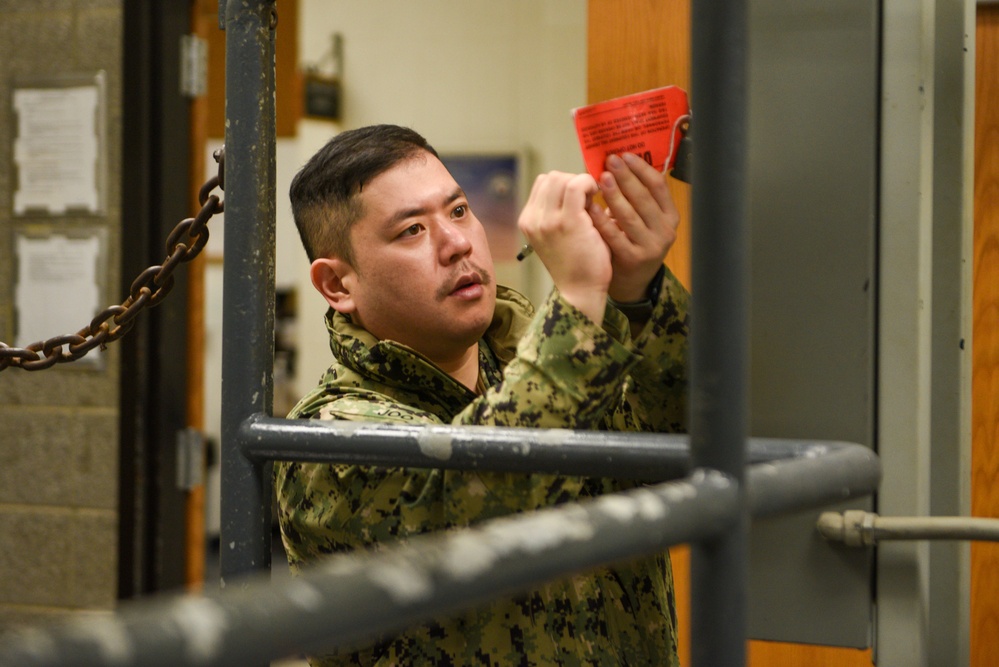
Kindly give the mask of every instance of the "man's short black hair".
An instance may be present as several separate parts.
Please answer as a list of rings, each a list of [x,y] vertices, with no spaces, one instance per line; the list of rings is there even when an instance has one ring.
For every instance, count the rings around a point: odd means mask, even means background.
[[[335,257],[353,265],[353,255],[349,237],[350,228],[363,214],[362,205],[357,196],[368,182],[400,162],[424,153],[438,154],[424,137],[410,128],[383,124],[364,127],[339,133],[313,156],[293,179],[290,190],[293,216],[310,262],[318,258]]]

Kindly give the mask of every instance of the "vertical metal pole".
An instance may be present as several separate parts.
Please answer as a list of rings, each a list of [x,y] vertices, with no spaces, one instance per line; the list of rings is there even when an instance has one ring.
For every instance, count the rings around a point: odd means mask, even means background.
[[[691,403],[691,441],[693,465],[718,469],[743,482],[748,428],[748,231],[746,199],[748,0],[694,0],[692,4],[692,105],[696,150],[693,168],[692,215],[692,280]],[[695,667],[745,665],[746,653],[747,544],[748,512],[744,510],[740,520],[722,537],[692,545],[692,663]]]
[[[242,0],[226,2],[226,109],[225,220],[222,385],[221,570],[223,587],[227,577],[270,566],[271,464],[252,463],[241,454],[238,440],[240,424],[252,414],[270,414],[272,403],[272,381],[274,333],[275,121],[275,72],[273,28],[276,21],[275,0]]]

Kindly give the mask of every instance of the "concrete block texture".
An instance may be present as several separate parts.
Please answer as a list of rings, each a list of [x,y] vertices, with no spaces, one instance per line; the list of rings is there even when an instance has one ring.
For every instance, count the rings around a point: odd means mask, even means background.
[[[119,420],[119,351],[114,344],[106,351],[93,350],[89,356],[103,358],[99,367],[68,364],[37,372],[9,369],[0,374],[0,633],[12,625],[32,623],[68,612],[88,613],[113,609],[117,593]],[[34,83],[61,77],[105,73],[105,151],[107,160],[105,209],[101,215],[34,216],[26,219],[12,216],[13,169],[0,169],[0,226],[7,230],[0,239],[0,340],[12,345],[15,329],[13,232],[26,227],[54,233],[98,229],[105,233],[107,245],[100,307],[118,303],[127,295],[120,283],[121,209],[120,205],[123,12],[121,0],[0,0],[0,97],[0,156],[11,161],[15,128],[10,92],[21,82]],[[82,321],[68,331],[52,331],[51,336],[72,333],[90,324]]]
[[[24,0],[0,0],[0,13],[38,13],[67,12],[106,8],[120,8],[122,0],[32,0],[28,3]]]
[[[66,77],[88,77],[104,72],[104,154],[106,161],[106,188],[103,214],[95,216],[76,215],[12,217],[13,175],[10,169],[0,170],[0,223],[7,223],[10,229],[46,233],[104,231],[108,246],[99,271],[101,290],[99,308],[122,302],[128,291],[120,286],[120,205],[123,12],[121,0],[0,0],[0,78],[10,85],[0,87],[0,129],[0,155],[11,156],[16,125],[10,96],[14,86],[33,84]],[[118,406],[117,355],[113,347],[107,351],[92,350],[87,358],[102,358],[101,366],[67,371],[65,366],[36,373],[6,371],[0,384],[0,405],[43,405]],[[0,341],[13,345],[16,326],[13,295],[16,261],[13,255],[13,234],[0,235],[0,312]],[[73,333],[87,325],[90,321],[74,322],[70,330],[46,332],[45,337]],[[58,304],[41,304],[37,307],[58,307]]]
[[[103,353],[98,347],[86,356],[102,357],[100,367],[73,366],[74,362],[59,364],[49,369],[38,371],[24,371],[20,369],[8,369],[0,373],[0,406],[9,407],[18,406],[59,410],[70,408],[100,408],[117,409],[119,402],[118,384],[119,358],[118,343],[111,343]],[[10,345],[14,345],[13,311],[5,305],[0,306],[0,340]],[[120,303],[127,295],[127,286],[122,293],[101,306]],[[52,336],[75,332],[89,325],[89,321],[84,321],[73,331],[53,331]],[[2,281],[9,276],[0,275],[0,289],[13,290],[13,286]],[[9,252],[0,251],[0,262],[8,261],[11,256]],[[24,410],[26,420],[31,412]],[[0,301],[6,301],[5,295]]]
[[[117,513],[112,511],[70,510],[0,505],[0,530],[4,543],[0,551],[0,605],[27,605],[76,609],[84,608],[113,609],[116,596]]]
[[[51,11],[39,11],[37,5],[46,4],[41,2],[19,3],[26,8],[30,7],[33,11],[6,9],[13,3],[7,2],[0,9],[3,19],[3,27],[0,31],[5,36],[0,51],[6,73],[16,79],[27,79],[64,73],[72,55],[65,47],[72,44],[76,14],[71,10]]]
[[[0,406],[0,503],[112,510],[117,508],[118,484],[118,415],[112,410],[87,410],[15,409]],[[4,373],[21,372],[8,370]]]
[[[7,635],[23,629],[59,621],[71,612],[65,609],[30,605],[13,605],[0,603],[0,643],[2,643]]]

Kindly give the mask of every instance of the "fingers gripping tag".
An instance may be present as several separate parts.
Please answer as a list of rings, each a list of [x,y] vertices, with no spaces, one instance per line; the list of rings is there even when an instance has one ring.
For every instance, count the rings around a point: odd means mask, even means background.
[[[597,180],[604,170],[607,155],[629,152],[636,154],[661,172],[665,172],[673,167],[690,113],[687,92],[675,86],[666,86],[577,108],[572,111],[577,134],[587,171]]]

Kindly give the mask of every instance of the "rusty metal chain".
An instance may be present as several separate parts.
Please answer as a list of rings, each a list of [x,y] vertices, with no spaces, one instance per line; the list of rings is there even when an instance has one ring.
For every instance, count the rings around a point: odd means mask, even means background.
[[[74,334],[64,334],[33,343],[24,348],[12,347],[0,341],[0,371],[13,367],[29,370],[43,370],[59,363],[71,362],[81,358],[96,347],[106,349],[107,344],[117,340],[131,329],[137,316],[143,309],[157,305],[169,293],[174,283],[173,272],[179,264],[193,260],[206,245],[209,237],[207,223],[212,216],[223,211],[224,205],[218,196],[210,193],[217,187],[224,190],[224,147],[215,152],[214,156],[219,165],[218,174],[209,179],[200,189],[198,200],[203,208],[192,218],[183,219],[172,231],[166,241],[167,256],[162,264],[152,266],[143,271],[132,283],[129,295],[120,305],[112,305],[96,316],[88,325]]]

